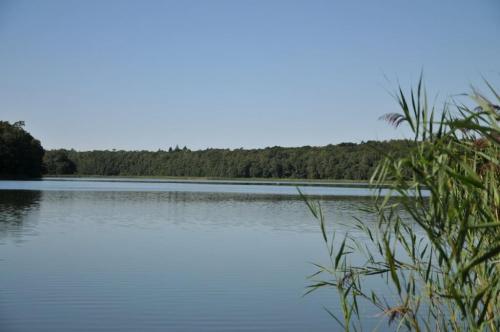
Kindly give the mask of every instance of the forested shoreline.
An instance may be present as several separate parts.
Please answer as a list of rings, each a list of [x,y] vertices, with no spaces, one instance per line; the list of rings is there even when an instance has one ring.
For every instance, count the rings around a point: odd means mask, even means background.
[[[407,140],[373,141],[357,143],[344,143],[319,147],[304,146],[300,147],[270,147],[262,149],[211,149],[192,151],[187,148],[170,148],[166,151],[161,150],[155,151],[79,151],[63,149],[44,150],[39,140],[35,139],[23,128],[25,122],[21,121],[11,124],[6,121],[0,121],[0,178],[35,178],[44,175],[65,176],[149,176],[186,177],[264,179],[291,179],[369,180],[384,154],[390,153],[396,156],[403,156],[415,143]]]
[[[74,150],[46,150],[44,158],[45,175],[106,176],[161,176],[184,177],[241,178],[318,179],[353,180],[368,180],[385,152],[402,156],[414,142],[403,140],[392,140],[390,141],[371,141],[359,143],[344,143],[319,147],[304,146],[295,148],[273,147],[262,149],[209,149],[197,151],[176,148],[165,151],[90,151],[79,152]]]

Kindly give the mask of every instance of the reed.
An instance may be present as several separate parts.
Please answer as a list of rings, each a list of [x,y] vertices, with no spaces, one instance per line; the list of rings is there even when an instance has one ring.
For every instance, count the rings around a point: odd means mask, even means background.
[[[500,143],[499,110],[500,96],[489,83],[485,82],[496,102],[491,101],[474,89],[468,95],[478,106],[472,109],[452,100],[439,109],[429,102],[421,78],[417,86],[406,95],[400,87],[394,94],[402,112],[397,114],[386,114],[381,118],[396,126],[408,124],[413,133],[414,147],[405,158],[396,158],[388,153],[371,178],[372,202],[367,208],[377,221],[356,220],[352,227],[365,233],[369,244],[347,234],[337,237],[334,231],[330,237],[320,203],[303,196],[314,217],[319,221],[323,240],[327,246],[330,259],[328,264],[316,264],[317,271],[308,278],[312,281],[306,293],[332,286],[339,295],[342,314],[329,312],[345,331],[362,330],[364,315],[361,308],[372,304],[380,313],[379,327],[417,331],[496,331],[500,329],[500,178]],[[366,288],[368,279],[377,278],[379,286],[375,289]]]

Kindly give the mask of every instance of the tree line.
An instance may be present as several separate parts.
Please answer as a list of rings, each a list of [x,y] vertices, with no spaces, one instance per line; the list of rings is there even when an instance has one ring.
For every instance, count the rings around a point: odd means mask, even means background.
[[[83,152],[62,149],[45,151],[44,168],[46,175],[111,176],[163,176],[231,178],[266,178],[368,180],[385,153],[391,153],[402,156],[413,143],[405,140],[391,140],[389,141],[371,141],[359,143],[344,143],[319,147],[306,146],[293,148],[273,147],[262,149],[211,149],[192,151],[186,148],[171,148],[167,151],[87,151]]]
[[[43,175],[112,176],[160,176],[230,178],[327,179],[348,180],[368,180],[384,154],[391,153],[397,156],[404,155],[414,143],[405,140],[373,141],[358,143],[344,143],[319,147],[306,146],[293,148],[273,147],[262,149],[211,149],[192,151],[185,147],[181,149],[177,146],[173,149],[153,151],[80,151],[62,149],[52,150],[44,150],[40,142],[24,130],[24,121],[19,121],[12,124],[6,121],[0,121],[0,178],[20,178],[39,177]]]

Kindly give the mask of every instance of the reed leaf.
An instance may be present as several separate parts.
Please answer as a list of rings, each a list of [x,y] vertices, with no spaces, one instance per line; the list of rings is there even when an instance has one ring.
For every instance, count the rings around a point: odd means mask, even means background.
[[[372,193],[372,205],[362,211],[372,214],[377,220],[376,224],[356,217],[353,229],[366,235],[364,244],[359,237],[346,234],[341,242],[335,243],[335,229],[329,243],[327,235],[326,219],[319,203],[314,202],[298,191],[319,223],[323,240],[327,245],[331,266],[314,264],[318,271],[312,278],[329,275],[333,281],[316,281],[308,290],[335,286],[338,292],[344,320],[335,319],[345,331],[362,325],[359,300],[367,301],[381,310],[388,323],[401,330],[424,331],[500,330],[500,139],[499,112],[500,94],[486,81],[487,86],[499,103],[493,103],[474,89],[469,97],[479,105],[472,109],[455,102],[445,104],[439,116],[434,105],[429,105],[421,74],[416,90],[411,89],[408,97],[400,86],[393,94],[401,109],[401,113],[387,113],[380,118],[396,128],[407,122],[415,135],[414,146],[410,148],[406,157],[401,158],[382,152],[383,158],[370,179]],[[366,278],[379,278],[380,288],[364,290],[362,286]],[[353,261],[360,262],[356,267],[351,266]],[[457,113],[450,113],[453,105]],[[358,325],[354,324],[353,318],[358,320]]]

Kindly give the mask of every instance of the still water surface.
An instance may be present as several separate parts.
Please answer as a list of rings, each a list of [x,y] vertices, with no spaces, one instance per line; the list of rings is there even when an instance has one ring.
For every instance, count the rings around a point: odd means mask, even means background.
[[[290,331],[335,330],[339,327],[323,308],[339,311],[337,293],[322,291],[303,297],[305,287],[310,283],[305,278],[316,271],[310,262],[327,261],[326,251],[316,222],[293,186],[264,183],[257,184],[237,183],[143,180],[89,179],[45,179],[41,181],[0,181],[0,324],[0,331],[108,331],[257,330]],[[356,188],[302,185],[301,190],[321,200],[332,227],[342,232],[339,222],[349,222],[354,214],[359,218],[370,218],[357,210],[369,201],[367,188]],[[366,314],[367,326],[379,321],[370,314]]]

